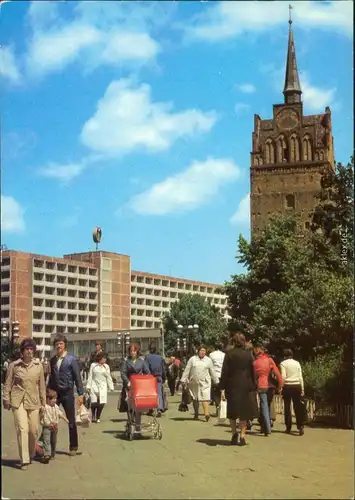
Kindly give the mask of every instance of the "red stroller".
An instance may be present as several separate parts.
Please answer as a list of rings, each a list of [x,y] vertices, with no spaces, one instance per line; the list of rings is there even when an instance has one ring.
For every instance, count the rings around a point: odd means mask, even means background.
[[[126,435],[129,440],[133,440],[135,434],[148,433],[153,433],[154,439],[162,439],[162,429],[156,417],[156,411],[158,407],[158,386],[156,378],[151,375],[132,375],[130,379],[131,384],[128,394],[128,405],[127,420],[125,432]],[[136,420],[136,412],[145,413],[151,410],[153,410],[153,415],[148,417],[149,419],[148,423],[140,424],[140,429],[137,431]]]

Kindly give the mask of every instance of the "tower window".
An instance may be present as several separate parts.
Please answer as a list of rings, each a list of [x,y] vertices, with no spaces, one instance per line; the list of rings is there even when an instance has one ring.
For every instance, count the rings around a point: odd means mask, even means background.
[[[292,194],[288,194],[290,195],[286,195],[285,204],[286,209],[295,209],[295,196]]]
[[[305,229],[307,229],[307,231],[310,227],[310,222],[308,221],[307,220],[304,224]]]
[[[298,137],[294,136],[292,136],[290,140],[291,146],[291,161],[296,162],[300,160],[300,153],[299,142]]]
[[[265,144],[265,163],[268,164],[272,164],[275,162],[275,158],[274,145],[271,139],[268,139]]]
[[[289,162],[289,153],[288,146],[284,137],[285,136],[280,136],[278,140],[277,147],[278,164],[279,163]]]
[[[302,150],[303,148],[303,160],[307,161],[311,161],[312,159],[312,147],[311,140],[310,136],[306,135],[303,139]]]

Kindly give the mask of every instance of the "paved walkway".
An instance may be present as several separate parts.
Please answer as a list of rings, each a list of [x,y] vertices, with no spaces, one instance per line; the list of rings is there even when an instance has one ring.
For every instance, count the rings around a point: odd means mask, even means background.
[[[242,448],[229,446],[230,434],[227,426],[218,424],[213,418],[208,422],[191,420],[191,414],[177,412],[178,397],[171,398],[168,414],[161,419],[164,435],[161,441],[146,438],[131,442],[122,439],[125,416],[117,412],[117,393],[110,396],[101,424],[93,425],[88,429],[80,429],[80,439],[82,455],[72,458],[66,455],[68,438],[66,425],[61,423],[58,447],[59,451],[56,460],[47,465],[34,463],[26,473],[17,468],[17,447],[11,412],[2,412],[2,497],[13,499],[93,499],[97,498],[118,499],[151,498],[162,499],[197,498],[210,499],[216,498],[251,499],[261,498],[278,499],[346,499],[354,496],[354,467],[353,459],[354,431],[309,428],[303,437],[283,434],[283,425],[277,424],[273,435],[267,439],[253,431],[249,436],[249,445]]]

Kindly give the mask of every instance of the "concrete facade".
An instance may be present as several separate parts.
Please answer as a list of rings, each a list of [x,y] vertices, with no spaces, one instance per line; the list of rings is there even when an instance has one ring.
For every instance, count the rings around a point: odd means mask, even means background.
[[[129,256],[102,251],[68,254],[61,258],[7,250],[2,252],[1,269],[1,320],[20,322],[20,337],[31,336],[36,340],[41,355],[52,350],[51,338],[54,333],[76,334],[93,333],[100,331],[119,331],[133,329],[160,329],[162,325],[162,315],[170,309],[171,303],[180,299],[185,293],[198,293],[226,315],[227,297],[217,293],[218,285],[132,270]]]

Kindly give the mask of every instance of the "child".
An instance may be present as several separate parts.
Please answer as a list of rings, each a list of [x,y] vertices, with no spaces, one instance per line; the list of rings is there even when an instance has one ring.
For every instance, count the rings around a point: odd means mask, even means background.
[[[50,459],[54,459],[55,457],[59,420],[61,417],[67,424],[69,421],[56,403],[57,401],[57,392],[51,389],[47,389],[46,394],[47,398],[45,407],[41,414],[40,418],[42,427],[42,432],[40,440],[43,444],[44,454],[42,461],[42,463],[48,464]]]

